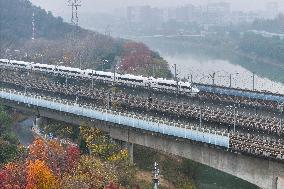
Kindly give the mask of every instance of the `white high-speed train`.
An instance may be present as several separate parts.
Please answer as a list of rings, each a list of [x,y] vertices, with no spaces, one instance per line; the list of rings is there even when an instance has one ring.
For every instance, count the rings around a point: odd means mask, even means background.
[[[41,72],[53,74],[57,74],[63,76],[85,78],[99,80],[105,82],[115,82],[122,85],[137,86],[147,88],[151,88],[155,90],[165,90],[175,92],[178,90],[181,93],[194,95],[198,93],[199,89],[194,86],[189,82],[185,82],[179,81],[179,82],[172,80],[167,80],[162,78],[158,78],[139,76],[127,74],[120,74],[116,73],[99,71],[89,69],[81,70],[83,69],[69,67],[52,65],[21,61],[4,59],[0,59],[0,66],[16,68],[21,69],[31,70]]]

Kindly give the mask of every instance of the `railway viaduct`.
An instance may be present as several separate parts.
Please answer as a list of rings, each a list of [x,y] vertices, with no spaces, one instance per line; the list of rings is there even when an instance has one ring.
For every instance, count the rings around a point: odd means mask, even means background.
[[[6,98],[0,98],[0,99],[3,104],[10,107],[23,111],[35,114],[40,113],[41,117],[48,118],[72,124],[79,125],[83,122],[98,128],[108,133],[112,138],[127,142],[131,158],[133,158],[133,143],[168,153],[180,156],[211,167],[221,171],[232,175],[247,181],[263,189],[284,189],[284,163],[266,159],[259,158],[239,153],[234,153],[226,149],[215,146],[190,140],[167,135],[160,133],[152,132],[106,121],[79,116],[62,111],[58,111],[51,109],[30,105],[26,103],[22,103],[18,101],[12,101]]]

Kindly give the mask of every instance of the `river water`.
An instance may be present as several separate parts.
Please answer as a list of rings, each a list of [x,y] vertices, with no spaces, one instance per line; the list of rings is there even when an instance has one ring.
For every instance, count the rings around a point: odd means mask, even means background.
[[[164,45],[162,39],[160,45],[158,40],[145,40],[139,40],[145,43],[153,50],[158,52],[170,64],[170,68],[174,73],[174,64],[177,64],[177,70],[178,78],[186,78],[190,79],[192,77],[193,82],[209,84],[213,84],[213,73],[215,73],[214,82],[215,84],[230,87],[230,79],[231,81],[231,86],[246,89],[253,89],[253,86],[257,90],[270,91],[276,93],[284,94],[284,83],[283,79],[284,75],[284,66],[280,68],[272,65],[264,65],[256,62],[252,63],[243,61],[233,62],[221,58],[211,57],[206,54],[194,54],[192,50],[183,48],[182,45],[174,44],[169,49],[168,45]],[[231,79],[229,78],[231,73]]]
[[[283,83],[277,82],[261,76],[257,75],[253,76],[253,73],[240,65],[234,64],[227,60],[213,59],[207,59],[195,57],[191,55],[174,55],[174,56],[166,54],[161,51],[159,51],[164,58],[171,64],[169,65],[176,64],[177,66],[177,73],[180,78],[191,78],[192,75],[193,82],[197,82],[201,83],[212,84],[214,79],[214,83],[218,85],[226,86],[230,86],[230,80],[232,88],[233,87],[249,89],[253,89],[253,85],[256,90],[263,90],[278,93],[284,94],[284,87]],[[174,71],[172,65],[171,67],[172,72]],[[213,77],[213,73],[215,73],[215,77]],[[231,75],[231,81],[230,78],[230,73]]]
[[[21,144],[27,147],[33,142],[34,138],[34,137],[31,127],[32,129],[34,118],[32,117],[29,118],[20,122],[16,123],[13,127],[14,132],[18,138]]]

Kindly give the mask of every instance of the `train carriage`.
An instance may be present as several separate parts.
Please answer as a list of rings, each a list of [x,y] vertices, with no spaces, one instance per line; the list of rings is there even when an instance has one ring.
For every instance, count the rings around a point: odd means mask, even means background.
[[[9,64],[10,64],[8,59],[0,59],[0,65],[3,66],[9,66]]]
[[[54,73],[55,71],[56,66],[52,65],[44,64],[34,63],[36,64],[32,64],[32,70],[37,71],[48,73]]]
[[[9,63],[10,66],[15,68],[22,69],[26,69],[30,70],[32,65],[32,63],[22,61],[10,60]]]
[[[56,66],[55,72],[60,75],[64,76],[77,77],[84,77],[84,71],[78,68],[67,67],[63,66],[58,66],[57,68]]]
[[[117,82],[121,84],[125,84],[131,86],[146,86],[147,84],[147,77],[131,75],[130,74],[122,75],[119,74],[116,78]]]

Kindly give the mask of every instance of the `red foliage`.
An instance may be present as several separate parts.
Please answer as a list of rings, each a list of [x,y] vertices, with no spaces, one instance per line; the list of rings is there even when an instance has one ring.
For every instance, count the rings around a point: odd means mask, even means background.
[[[67,154],[66,155],[66,161],[68,169],[71,170],[76,167],[80,158],[80,150],[77,146],[73,145],[69,145],[66,150]]]
[[[119,189],[119,185],[117,184],[115,184],[111,182],[112,183],[110,183],[103,188],[105,189]]]
[[[0,189],[24,189],[25,187],[26,180],[25,173],[25,166],[23,165],[18,164],[14,163],[8,163],[0,172]]]
[[[131,42],[129,42],[124,45],[124,55],[122,61],[121,69],[124,71],[132,71],[140,67],[144,67],[150,64],[151,60],[151,52],[148,47],[141,43]]]
[[[55,140],[47,141],[42,141],[44,140],[38,138],[29,147],[30,151],[28,159],[31,160],[40,160],[46,162],[48,166],[56,176],[60,177],[65,172],[70,172],[76,166],[78,161],[79,161],[80,156],[80,152],[79,148],[74,145],[68,145],[66,148],[64,145],[60,144],[60,142]]]

